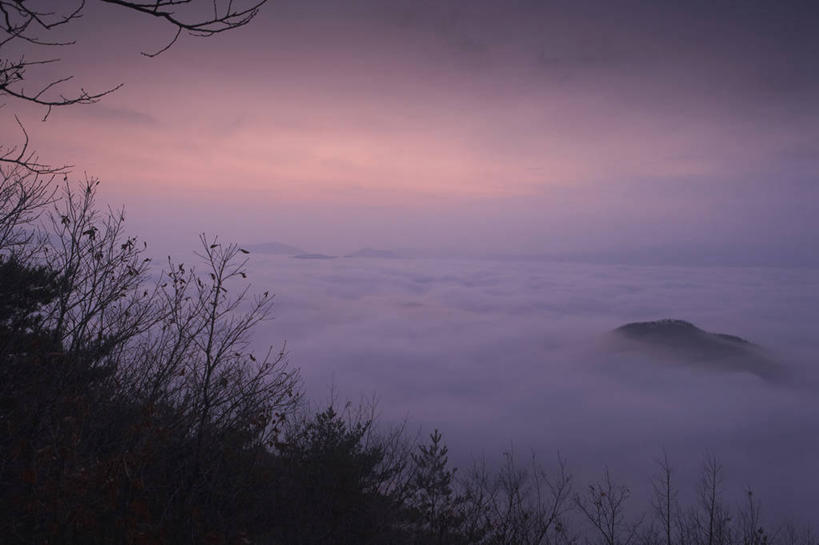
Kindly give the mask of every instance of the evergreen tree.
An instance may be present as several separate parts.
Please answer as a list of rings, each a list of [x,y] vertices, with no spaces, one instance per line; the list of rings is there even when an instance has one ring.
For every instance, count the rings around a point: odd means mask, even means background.
[[[464,519],[459,510],[463,499],[454,493],[453,486],[456,469],[448,469],[448,448],[442,441],[442,434],[436,428],[430,435],[430,442],[426,445],[418,445],[418,451],[411,455],[416,469],[411,482],[413,494],[415,537],[416,543],[439,544],[450,544],[462,542],[458,531]]]
[[[278,453],[272,486],[273,503],[268,521],[272,523],[273,533],[280,543],[312,545],[327,544],[348,544],[352,545],[397,543],[396,530],[400,512],[400,504],[384,486],[399,468],[388,459],[384,442],[371,438],[372,419],[358,420],[337,412],[332,406],[305,421],[297,423],[278,445]]]

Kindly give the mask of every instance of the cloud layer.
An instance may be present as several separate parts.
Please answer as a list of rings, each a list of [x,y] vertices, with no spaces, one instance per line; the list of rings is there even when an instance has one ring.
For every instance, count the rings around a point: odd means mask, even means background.
[[[258,336],[274,343],[286,338],[293,363],[301,369],[311,398],[324,399],[331,384],[347,397],[378,395],[382,419],[442,428],[452,448],[454,460],[463,465],[475,456],[496,456],[512,444],[521,452],[532,448],[548,459],[559,449],[583,475],[593,474],[607,463],[635,484],[639,496],[657,452],[666,447],[684,475],[693,475],[706,451],[719,455],[727,465],[730,484],[739,490],[751,485],[775,512],[804,514],[811,492],[804,485],[804,476],[812,473],[819,450],[816,354],[819,347],[811,326],[818,320],[819,292],[814,271],[759,268],[630,267],[561,263],[442,259],[340,259],[320,262],[254,255],[251,275],[254,285],[278,292],[276,319],[265,326]],[[608,331],[624,323],[668,317],[684,318],[708,330],[738,334],[763,346],[800,378],[800,386],[773,386],[750,374],[715,372],[662,360],[609,351],[604,341]]]

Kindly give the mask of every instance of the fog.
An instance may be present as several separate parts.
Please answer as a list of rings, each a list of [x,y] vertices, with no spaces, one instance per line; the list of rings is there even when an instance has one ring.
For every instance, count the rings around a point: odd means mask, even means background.
[[[819,404],[815,358],[819,345],[814,329],[819,317],[819,275],[812,269],[616,266],[561,262],[460,259],[359,259],[305,260],[253,254],[249,276],[255,288],[276,292],[275,319],[258,328],[257,342],[277,345],[286,340],[291,363],[300,369],[309,400],[326,403],[333,388],[341,400],[377,399],[381,423],[391,426],[406,419],[411,434],[441,429],[450,446],[452,461],[463,468],[482,456],[491,462],[511,448],[525,457],[532,450],[548,465],[558,453],[567,458],[580,483],[597,475],[604,465],[633,487],[636,497],[645,500],[653,460],[665,448],[683,479],[693,478],[706,454],[717,455],[726,466],[727,487],[739,493],[752,486],[770,514],[812,515],[813,487],[806,481],[819,457]],[[612,350],[605,340],[609,331],[629,321],[683,318],[707,330],[739,335],[760,345],[799,379],[786,385],[770,384],[751,374],[714,371]]]

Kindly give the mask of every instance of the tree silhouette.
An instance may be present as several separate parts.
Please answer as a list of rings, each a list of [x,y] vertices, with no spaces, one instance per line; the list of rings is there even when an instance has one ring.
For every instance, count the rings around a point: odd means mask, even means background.
[[[78,90],[66,90],[66,86],[74,79],[73,75],[58,77],[32,87],[31,81],[41,79],[31,73],[41,67],[59,65],[61,58],[54,52],[75,44],[76,40],[64,35],[70,35],[74,23],[87,14],[89,1],[85,0],[68,0],[50,3],[27,0],[0,0],[0,96],[9,100],[38,105],[44,108],[43,120],[47,119],[53,108],[94,103],[123,86],[122,82],[100,90],[90,91],[81,86]],[[141,53],[146,56],[154,57],[169,49],[184,34],[196,37],[208,37],[245,26],[258,14],[259,8],[268,0],[95,0],[99,3],[111,5],[137,16],[153,18],[172,29],[172,37],[154,51]],[[16,120],[23,136],[20,144],[0,144],[0,161],[7,169],[16,166],[29,173],[47,175],[65,172],[68,166],[52,166],[41,161],[31,148],[27,131],[21,122]]]
[[[245,249],[202,236],[200,257],[205,270],[169,262],[167,271],[150,278],[143,245],[125,234],[123,213],[111,210],[101,214],[95,204],[97,182],[92,180],[76,191],[68,182],[54,200],[49,222],[32,225],[46,201],[30,201],[29,214],[4,214],[0,231],[9,233],[0,254],[0,423],[4,432],[0,438],[0,527],[10,539],[24,543],[104,542],[141,540],[200,541],[206,538],[239,539],[259,511],[258,468],[268,459],[283,420],[298,401],[298,374],[288,368],[283,348],[257,356],[250,351],[249,336],[253,328],[270,314],[272,299],[267,292],[253,299],[248,292]],[[51,227],[29,251],[20,251],[21,241],[30,240],[29,231]]]
[[[602,544],[607,545],[630,545],[636,541],[640,522],[630,522],[626,515],[626,506],[631,494],[628,487],[616,483],[613,479],[608,468],[604,468],[602,478],[597,482],[589,484],[585,494],[579,494],[575,496],[575,506],[596,531]]]
[[[461,527],[464,518],[460,508],[464,498],[457,495],[454,490],[456,470],[448,468],[448,448],[442,441],[442,434],[436,428],[430,435],[428,444],[419,445],[417,451],[412,454],[412,460],[414,464],[414,472],[410,483],[416,528],[416,543],[446,544],[462,542]]]
[[[339,412],[331,406],[316,414],[295,423],[277,446],[276,472],[272,482],[274,488],[271,508],[275,535],[280,543],[317,545],[327,543],[343,544],[396,543],[400,534],[398,523],[401,519],[400,490],[392,487],[393,477],[403,469],[402,458],[391,456],[388,438],[370,437],[375,422],[369,417]]]

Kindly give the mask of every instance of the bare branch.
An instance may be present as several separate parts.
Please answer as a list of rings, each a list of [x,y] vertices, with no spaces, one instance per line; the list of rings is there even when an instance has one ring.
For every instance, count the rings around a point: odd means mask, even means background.
[[[152,58],[159,56],[162,53],[166,51],[172,47],[176,42],[179,38],[183,30],[182,27],[178,28],[176,33],[171,41],[163,47],[155,52],[151,53],[145,52],[141,52],[141,54],[147,57]]]
[[[221,2],[213,0],[208,9],[202,10],[203,2],[194,3],[190,0],[158,0],[146,2],[126,0],[100,0],[104,2],[160,19],[176,28],[173,39],[155,52],[141,52],[148,57],[156,57],[171,48],[184,32],[194,36],[205,37],[242,27],[252,20],[266,0],[253,0],[244,7],[236,7],[233,1]],[[0,0],[0,48],[14,41],[21,41],[35,46],[54,47],[74,45],[75,40],[50,40],[40,37],[37,32],[48,32],[72,22],[83,16],[86,5],[85,0],[81,0],[71,9],[65,12],[41,11],[32,8],[21,0]],[[22,86],[27,69],[37,65],[58,62],[58,59],[29,61],[22,58],[15,60],[0,57],[0,94],[46,107],[46,120],[52,108],[80,104],[91,104],[121,88],[120,84],[105,90],[92,92],[81,89],[78,93],[49,96],[48,93],[72,79],[72,75],[54,79],[35,91],[27,91]],[[178,10],[183,6],[190,8],[183,13]]]
[[[57,167],[47,165],[39,162],[37,155],[33,151],[29,151],[29,136],[22,122],[15,115],[15,119],[23,135],[23,141],[22,145],[5,148],[0,145],[0,165],[8,166],[13,169],[18,167],[35,175],[48,175],[65,174],[71,166],[65,165]],[[0,171],[4,177],[12,176],[12,171],[8,169],[4,170],[2,166],[0,166]]]
[[[585,495],[575,495],[574,503],[579,511],[597,532],[603,545],[629,545],[634,542],[642,519],[632,523],[626,519],[626,505],[631,495],[629,488],[614,482],[606,466],[600,481],[590,484]]]
[[[238,28],[247,24],[258,14],[258,10],[268,0],[257,0],[249,6],[244,8],[234,8],[232,1],[222,3],[223,9],[219,9],[217,2],[213,2],[213,15],[206,18],[198,18],[188,19],[177,13],[173,8],[183,4],[189,4],[191,0],[156,0],[152,2],[142,2],[127,0],[102,0],[103,2],[120,6],[162,19],[176,27],[179,32],[186,31],[191,35],[204,37]]]

